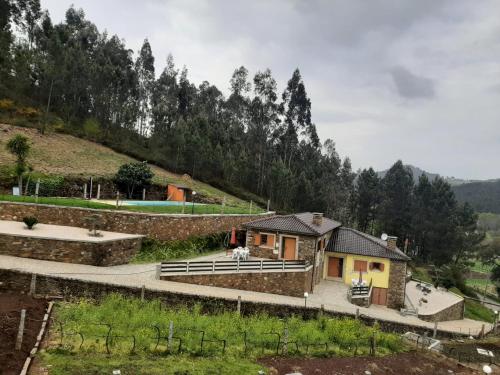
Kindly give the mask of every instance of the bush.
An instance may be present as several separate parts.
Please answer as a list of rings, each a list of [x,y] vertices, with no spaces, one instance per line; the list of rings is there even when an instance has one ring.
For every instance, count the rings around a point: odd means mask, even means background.
[[[32,230],[34,226],[38,223],[38,219],[35,217],[29,216],[31,217],[25,217],[24,216],[23,221],[29,230]]]

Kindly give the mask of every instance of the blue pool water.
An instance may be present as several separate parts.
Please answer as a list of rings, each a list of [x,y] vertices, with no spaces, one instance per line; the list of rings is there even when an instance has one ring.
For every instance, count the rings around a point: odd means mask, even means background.
[[[123,203],[127,205],[136,206],[182,206],[184,202],[172,201],[124,201]],[[193,203],[189,202],[186,202],[186,206],[191,206]],[[195,206],[196,205],[203,205],[205,204],[199,203],[194,203]]]

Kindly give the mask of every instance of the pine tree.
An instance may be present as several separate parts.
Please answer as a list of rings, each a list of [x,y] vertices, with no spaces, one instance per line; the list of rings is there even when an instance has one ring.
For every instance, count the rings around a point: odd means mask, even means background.
[[[373,232],[373,224],[376,217],[376,213],[381,200],[380,191],[380,180],[376,172],[370,167],[369,169],[365,169],[359,173],[356,184],[356,190],[355,188],[356,198],[355,213],[357,225],[360,230],[364,232]]]

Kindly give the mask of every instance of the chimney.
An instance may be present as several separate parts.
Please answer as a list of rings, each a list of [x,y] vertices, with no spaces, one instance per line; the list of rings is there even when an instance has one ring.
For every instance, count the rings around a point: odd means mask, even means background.
[[[323,218],[323,213],[313,213],[312,224],[318,226],[320,226],[322,224]]]
[[[397,237],[393,236],[388,236],[387,239],[387,248],[390,250],[395,250],[397,246]]]

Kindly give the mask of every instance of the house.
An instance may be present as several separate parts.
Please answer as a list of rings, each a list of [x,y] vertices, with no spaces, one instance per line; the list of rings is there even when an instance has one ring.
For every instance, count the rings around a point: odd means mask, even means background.
[[[404,307],[407,266],[407,261],[411,259],[396,247],[397,238],[388,236],[386,241],[351,228],[339,227],[333,234],[326,248],[323,273],[323,278],[329,280],[339,280],[350,286],[362,279],[367,285],[371,285],[371,298],[370,303],[387,306],[393,308]]]
[[[246,245],[250,250],[250,255],[261,258],[293,260],[307,260],[313,267],[312,276],[314,285],[320,281],[323,275],[323,264],[325,249],[334,230],[342,225],[338,222],[324,217],[322,213],[307,213],[303,213],[265,218],[250,222],[243,225],[247,230]]]
[[[167,193],[166,191],[167,200],[171,201],[175,201],[182,202],[191,201],[192,193],[192,189],[186,186],[177,184],[168,184],[167,187]]]
[[[250,255],[261,258],[292,260],[305,260],[313,264],[311,292],[315,291],[313,287],[322,280],[332,280],[342,282],[351,287],[363,280],[367,292],[361,296],[370,303],[396,308],[404,306],[406,277],[406,263],[410,258],[397,248],[395,236],[383,240],[350,228],[343,227],[339,222],[325,217],[320,213],[307,213],[302,213],[261,219],[244,224],[247,231],[246,244],[250,251]]]

